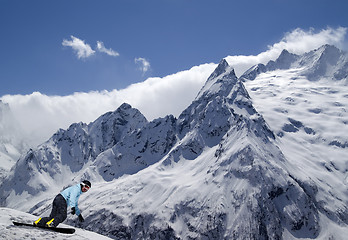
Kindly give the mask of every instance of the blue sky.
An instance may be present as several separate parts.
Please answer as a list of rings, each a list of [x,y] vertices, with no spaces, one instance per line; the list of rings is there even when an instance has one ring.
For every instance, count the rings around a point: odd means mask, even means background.
[[[79,92],[84,92],[119,89],[123,89],[133,83],[142,82],[150,77],[164,77],[204,63],[217,63],[226,56],[243,55],[256,55],[267,50],[268,46],[280,41],[286,33],[298,28],[306,30],[313,28],[319,30],[329,27],[348,27],[348,2],[344,0],[252,0],[229,1],[225,0],[138,0],[116,0],[112,1],[68,0],[51,1],[43,0],[24,1],[12,0],[0,0],[0,79],[1,83],[0,96],[7,94],[30,94],[37,91],[43,94],[63,96]],[[94,53],[87,57],[78,57],[77,51],[72,48],[74,38],[89,46]],[[144,62],[148,64],[146,68],[141,67]],[[98,43],[105,48],[97,48]],[[109,50],[109,54],[100,49]]]

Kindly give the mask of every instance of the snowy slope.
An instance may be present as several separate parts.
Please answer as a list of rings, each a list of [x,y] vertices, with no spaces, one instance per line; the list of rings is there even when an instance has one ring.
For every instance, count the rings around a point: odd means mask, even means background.
[[[23,239],[52,239],[63,240],[67,239],[76,240],[83,240],[87,239],[100,240],[106,240],[110,238],[85,230],[77,228],[75,233],[71,235],[53,232],[46,230],[30,228],[31,227],[25,227],[13,226],[12,221],[31,223],[38,218],[30,214],[7,208],[0,208],[0,239],[6,240]],[[61,227],[71,227],[69,226],[61,223]]]
[[[325,45],[301,56],[297,56],[284,50],[280,56],[273,64],[273,68],[269,69],[269,64],[260,70],[257,65],[244,75],[243,80],[253,100],[253,104],[265,118],[277,136],[278,144],[289,161],[294,165],[299,167],[298,171],[293,171],[294,176],[300,179],[309,179],[316,187],[316,199],[319,208],[326,212],[328,217],[338,222],[348,223],[347,219],[348,211],[348,193],[347,189],[348,183],[348,139],[345,133],[348,132],[348,88],[347,84],[348,74],[348,61],[347,54],[333,46]],[[283,59],[288,59],[289,67],[282,67]]]
[[[348,138],[346,134],[348,130],[348,86],[341,83],[335,83],[330,80],[323,80],[315,83],[303,77],[298,77],[300,69],[279,70],[261,74],[253,81],[249,81],[245,83],[249,90],[256,108],[260,111],[278,137],[280,147],[287,158],[293,164],[300,168],[292,173],[299,179],[309,178],[317,187],[316,202],[332,217],[342,216],[341,220],[347,223],[346,217],[348,213],[347,205],[348,201]]]

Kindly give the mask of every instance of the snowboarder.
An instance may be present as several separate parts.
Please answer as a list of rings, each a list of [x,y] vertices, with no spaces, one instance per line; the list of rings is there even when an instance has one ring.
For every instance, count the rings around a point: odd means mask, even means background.
[[[52,210],[49,217],[40,218],[34,222],[34,225],[39,226],[56,227],[67,218],[67,209],[69,205],[71,208],[71,214],[76,214],[80,222],[85,221],[78,207],[78,200],[81,194],[88,191],[92,184],[87,180],[85,180],[80,183],[65,189],[61,192],[54,198],[52,206]]]

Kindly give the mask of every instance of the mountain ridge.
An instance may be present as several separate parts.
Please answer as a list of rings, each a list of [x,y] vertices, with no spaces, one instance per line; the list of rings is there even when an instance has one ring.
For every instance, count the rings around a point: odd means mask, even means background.
[[[285,49],[281,53],[278,58],[274,61],[269,61],[266,65],[262,64],[258,64],[253,66],[246,71],[241,77],[242,78],[250,80],[254,80],[259,73],[264,73],[268,71],[273,71],[279,69],[299,68],[303,68],[302,75],[306,76],[309,80],[314,81],[320,80],[322,78],[326,78],[328,77],[334,80],[346,80],[348,77],[348,56],[347,52],[345,52],[332,45],[326,44],[317,49],[311,51],[300,55],[294,54]]]

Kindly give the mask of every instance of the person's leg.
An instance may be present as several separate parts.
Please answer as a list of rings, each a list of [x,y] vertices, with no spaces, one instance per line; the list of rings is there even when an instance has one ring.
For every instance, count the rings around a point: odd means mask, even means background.
[[[48,221],[45,222],[48,224],[49,224],[49,226],[55,227],[62,222],[67,218],[67,205],[66,201],[62,195],[60,194],[58,194],[55,198],[53,202],[52,210]]]
[[[45,217],[41,218],[34,222],[35,225],[40,226],[46,226],[47,224],[52,227],[55,227],[66,219],[67,215],[67,205],[66,201],[62,195],[58,194],[53,201],[52,208],[51,212],[49,217]]]
[[[43,227],[41,226],[46,226],[46,222],[50,221],[51,218],[49,217],[41,217],[35,221],[34,224],[35,225],[39,226]],[[54,211],[54,202],[58,195],[57,195],[53,201],[52,206],[52,208],[50,216],[51,216],[53,211]]]

